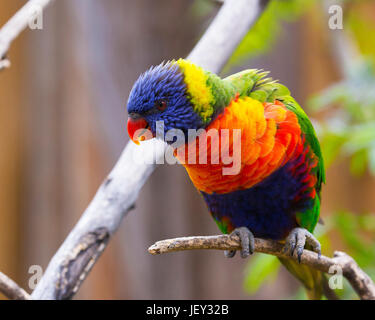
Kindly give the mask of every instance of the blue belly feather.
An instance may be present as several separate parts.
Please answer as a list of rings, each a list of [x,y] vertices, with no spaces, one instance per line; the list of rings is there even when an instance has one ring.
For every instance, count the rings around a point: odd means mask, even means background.
[[[312,203],[309,198],[301,199],[297,204],[293,201],[303,186],[303,182],[297,180],[292,174],[290,168],[293,167],[293,163],[288,163],[271,174],[268,178],[249,189],[237,191],[225,194],[209,194],[202,192],[204,198],[214,219],[218,221],[229,220],[231,224],[234,228],[245,226],[251,230],[256,237],[279,240],[285,238],[290,231],[297,226],[296,216],[296,212],[307,210]]]

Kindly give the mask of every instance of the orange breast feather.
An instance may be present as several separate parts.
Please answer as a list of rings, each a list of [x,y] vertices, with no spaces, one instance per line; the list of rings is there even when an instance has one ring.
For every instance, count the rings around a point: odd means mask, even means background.
[[[262,103],[249,97],[234,100],[194,141],[183,146],[184,154],[177,153],[177,157],[185,167],[191,179],[198,190],[208,193],[227,193],[233,191],[250,188],[267,177],[278,168],[287,162],[293,155],[297,147],[302,148],[301,132],[296,115],[290,111],[279,101],[272,103]],[[221,148],[226,146],[224,141],[228,142],[229,155],[234,156],[233,149],[240,148],[239,171],[235,174],[223,174],[223,168],[232,166],[222,156]],[[233,139],[233,129],[239,129],[241,133],[241,139]],[[229,139],[224,139],[222,129],[228,129]],[[203,142],[206,138],[207,144],[199,143],[199,139]],[[207,155],[207,163],[202,163],[204,159]],[[195,159],[195,164],[190,162]]]

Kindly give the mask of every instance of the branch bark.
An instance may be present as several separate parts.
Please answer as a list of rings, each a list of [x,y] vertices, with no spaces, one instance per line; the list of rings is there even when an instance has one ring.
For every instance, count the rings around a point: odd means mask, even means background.
[[[33,17],[36,11],[42,10],[53,0],[29,0],[0,30],[0,70],[1,70],[10,66],[10,61],[5,58],[11,44],[28,25],[30,21]]]
[[[66,299],[72,297],[105,248],[111,236],[116,231],[125,215],[134,205],[140,190],[155,168],[155,163],[164,157],[165,145],[156,139],[142,143],[140,147],[130,143],[126,146],[114,168],[100,187],[91,203],[50,262],[42,278],[32,294],[33,299]],[[262,12],[269,0],[226,0],[209,28],[187,59],[215,73],[219,72],[238,44]],[[91,245],[86,245],[89,237]]]
[[[8,298],[12,300],[31,300],[31,296],[23,289],[18,286],[14,281],[1,272],[0,273],[0,292],[2,293]]]
[[[326,273],[331,273],[335,270],[332,268],[341,268],[343,275],[349,282],[360,298],[364,300],[375,300],[375,284],[371,279],[357,264],[350,256],[343,252],[336,251],[333,258],[329,258],[325,256],[318,257],[317,253],[308,250],[304,250],[301,259],[301,264],[303,264]],[[154,255],[172,252],[188,250],[210,249],[223,250],[237,250],[241,249],[240,238],[236,235],[218,235],[214,236],[197,236],[177,238],[158,241],[147,250]],[[270,254],[279,257],[293,259],[298,261],[296,253],[292,256],[283,253],[283,244],[275,241],[255,238],[255,252]]]

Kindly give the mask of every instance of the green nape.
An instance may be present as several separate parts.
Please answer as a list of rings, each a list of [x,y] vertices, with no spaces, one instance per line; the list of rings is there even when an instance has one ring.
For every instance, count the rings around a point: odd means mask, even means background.
[[[218,76],[210,72],[206,72],[207,79],[206,82],[207,87],[209,88],[213,97],[213,101],[212,101],[215,112],[217,114],[230,104],[230,102],[236,95],[236,88],[230,83],[224,81]]]

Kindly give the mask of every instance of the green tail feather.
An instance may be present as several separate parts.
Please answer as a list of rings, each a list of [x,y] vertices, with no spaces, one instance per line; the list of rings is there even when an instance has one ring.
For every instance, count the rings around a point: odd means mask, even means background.
[[[320,300],[323,295],[323,281],[327,281],[324,277],[322,272],[311,268],[305,265],[300,264],[296,261],[291,259],[283,258],[279,258],[280,262],[285,266],[288,271],[294,275],[297,279],[301,281],[305,288],[306,289],[308,298],[312,300]]]

